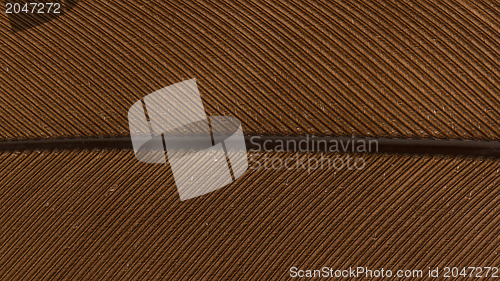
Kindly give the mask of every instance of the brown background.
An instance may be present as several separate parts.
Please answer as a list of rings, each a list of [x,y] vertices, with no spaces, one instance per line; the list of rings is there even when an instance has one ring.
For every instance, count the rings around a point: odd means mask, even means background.
[[[6,140],[57,138],[128,136],[127,109],[137,100],[155,90],[186,79],[197,78],[208,115],[231,115],[241,120],[245,134],[374,136],[381,137],[499,140],[500,4],[496,1],[324,1],[261,2],[173,1],[83,1],[57,20],[20,32],[12,32],[7,15],[0,14],[0,138]],[[168,166],[141,164],[129,150],[84,150],[11,151],[0,154],[0,278],[7,280],[34,279],[58,279],[273,280],[286,278],[292,265],[301,268],[367,266],[377,269],[425,269],[438,266],[499,266],[499,161],[495,159],[408,155],[365,155],[368,167],[361,171],[249,171],[232,185],[200,198],[180,203]],[[268,157],[286,157],[269,153]]]
[[[6,14],[0,19],[1,45],[0,80],[2,84],[1,137],[5,139],[56,137],[128,135],[126,113],[131,104],[141,97],[155,90],[186,79],[196,78],[200,85],[207,112],[212,115],[224,114],[239,117],[247,134],[311,134],[357,136],[460,138],[495,140],[499,138],[500,99],[498,95],[500,35],[498,17],[500,9],[497,1],[385,1],[379,4],[374,1],[235,2],[230,4],[213,1],[196,2],[147,1],[82,1],[63,17],[24,32],[12,33]]]

